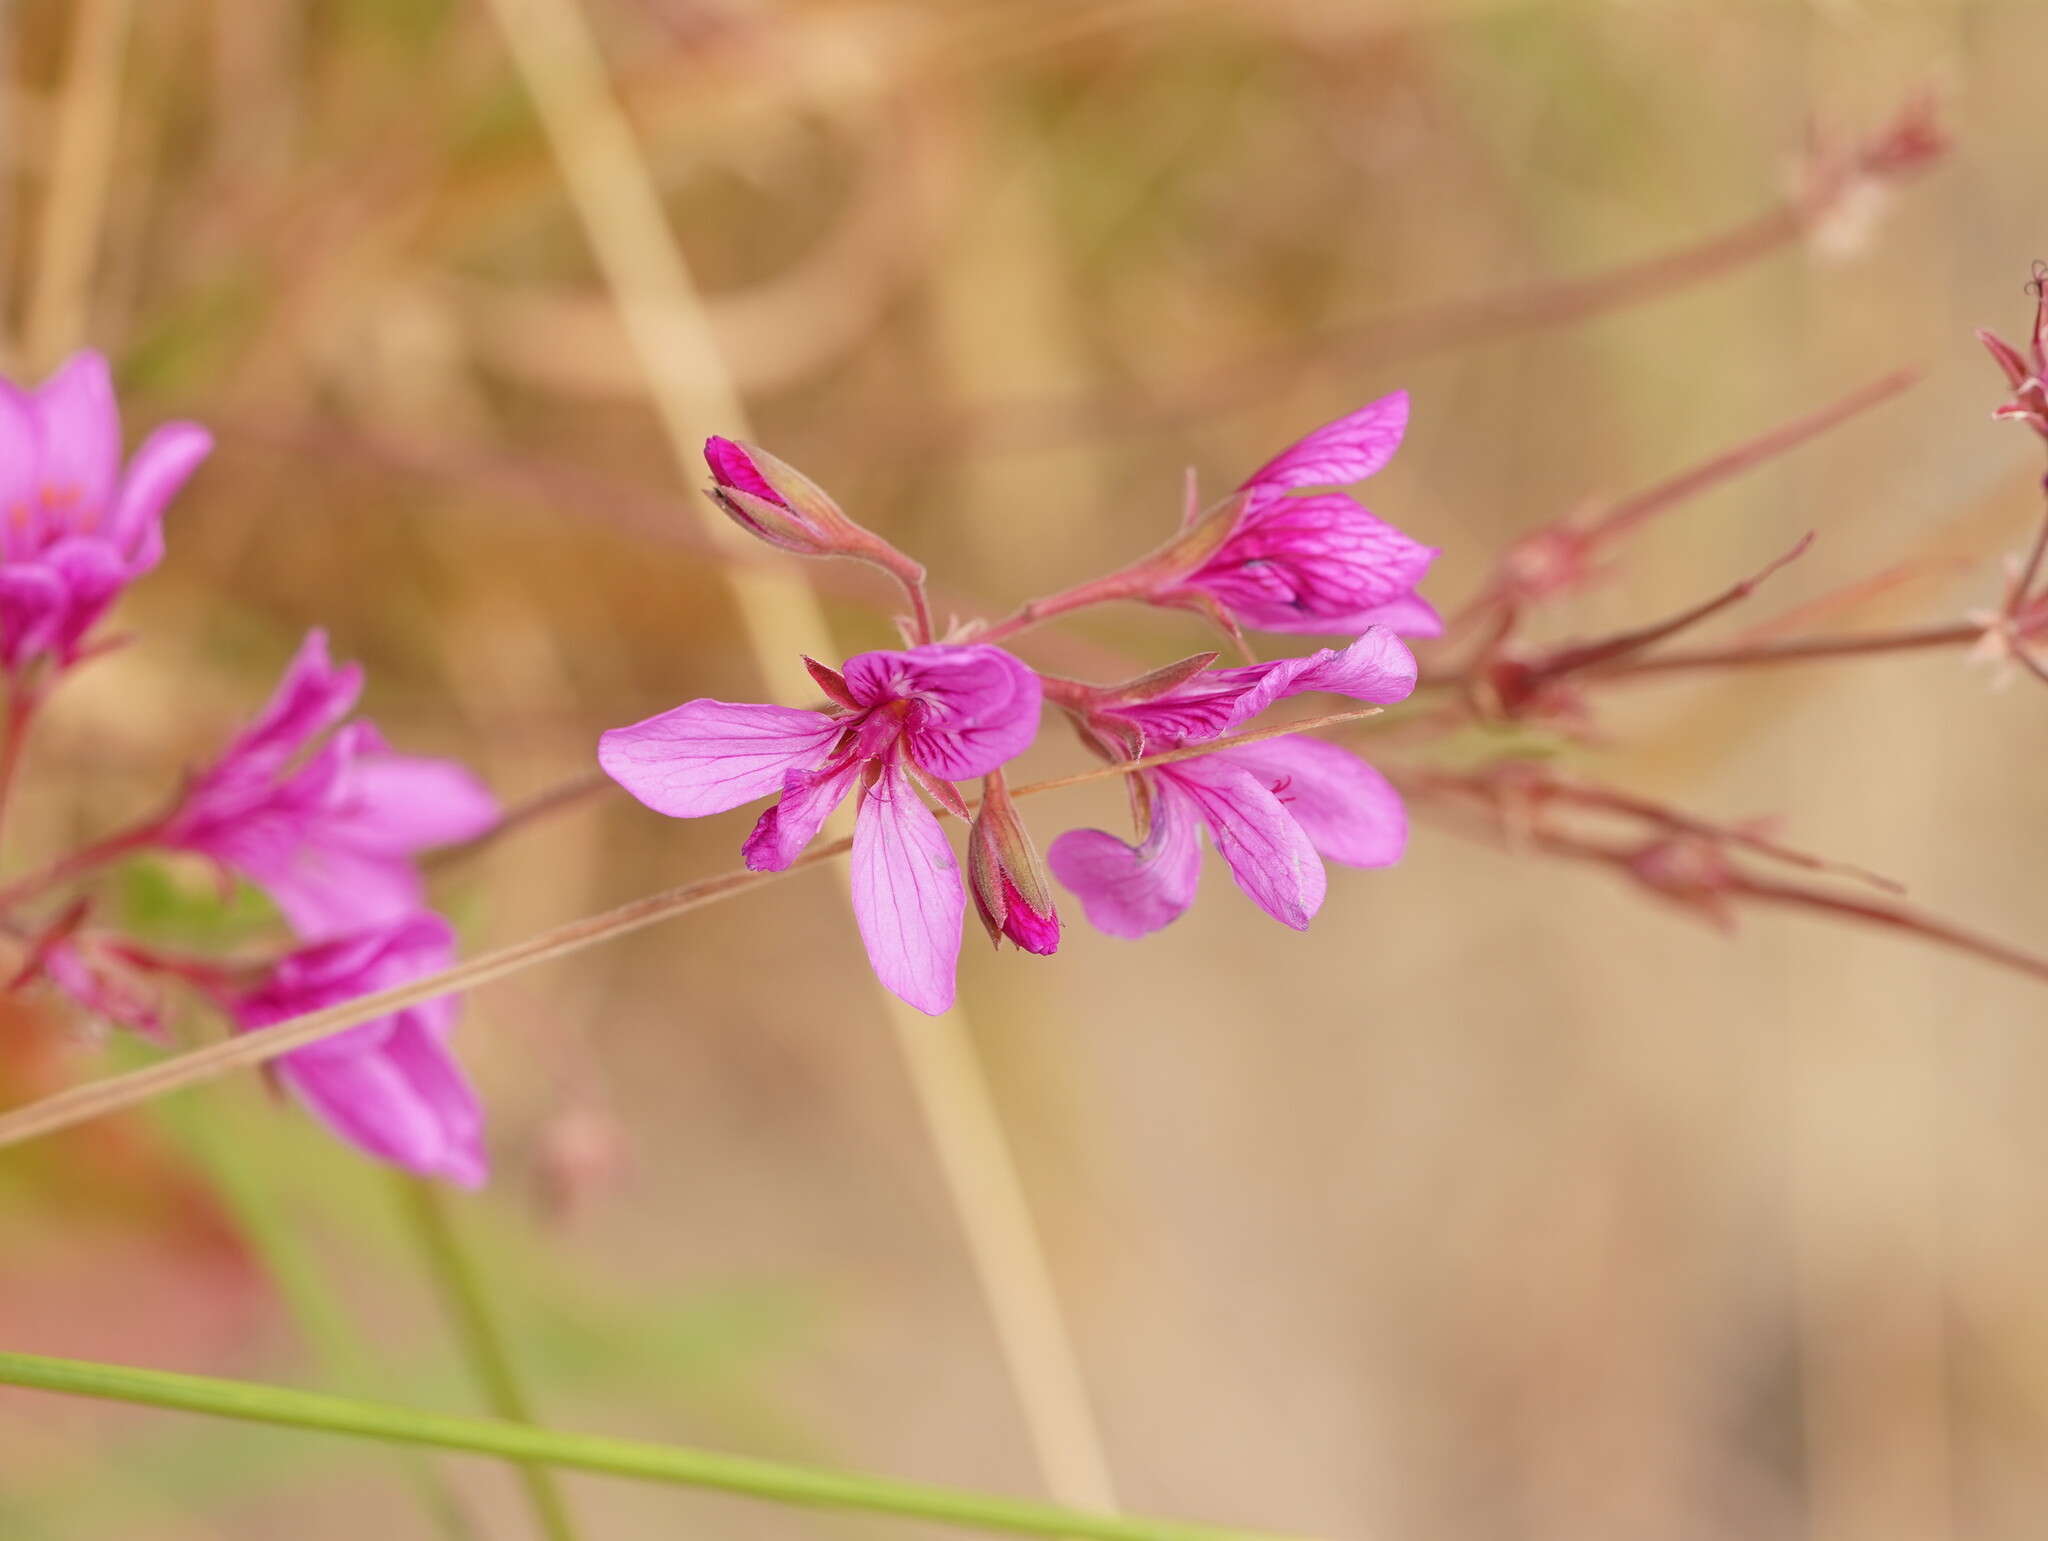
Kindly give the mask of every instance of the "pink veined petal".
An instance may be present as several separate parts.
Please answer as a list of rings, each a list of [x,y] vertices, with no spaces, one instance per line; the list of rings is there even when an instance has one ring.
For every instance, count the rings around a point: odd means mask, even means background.
[[[728,439],[714,436],[707,439],[704,452],[706,461],[714,479],[718,484],[760,497],[777,506],[788,507],[787,502],[762,475],[742,445]]]
[[[1382,867],[1397,862],[1405,850],[1408,824],[1402,799],[1386,778],[1361,758],[1334,743],[1299,735],[1221,751],[1207,758],[1250,771],[1276,797],[1322,857],[1351,866]]]
[[[1176,763],[1163,778],[1178,783],[1193,801],[1240,889],[1270,916],[1295,929],[1305,929],[1324,902],[1326,871],[1306,833],[1258,776],[1243,767],[1216,763],[1216,756]]]
[[[334,839],[366,851],[405,854],[470,840],[494,826],[500,814],[497,800],[477,776],[459,761],[378,750],[358,756],[346,772],[344,806],[324,824]]]
[[[851,695],[866,708],[884,707],[901,700],[910,703],[904,722],[908,751],[921,767],[944,780],[966,780],[989,773],[1030,745],[1038,729],[1042,706],[1042,686],[1033,671],[1004,650],[987,644],[962,645],[938,644],[903,650],[865,653],[847,660],[843,673]]]
[[[1249,687],[1233,702],[1221,733],[1237,730],[1279,700],[1310,692],[1332,693],[1375,704],[1390,704],[1406,699],[1414,689],[1418,670],[1413,654],[1390,630],[1373,626],[1342,650],[1324,649],[1305,657],[1214,672],[1216,678],[1245,682]]]
[[[815,766],[841,731],[841,724],[816,712],[762,704],[735,704],[700,698],[630,726],[611,730],[601,736],[598,757],[604,771],[640,802],[670,817],[694,817],[722,812],[780,790],[789,771]]]
[[[1418,594],[1410,593],[1385,603],[1347,615],[1329,623],[1329,629],[1356,634],[1371,626],[1382,626],[1403,638],[1431,638],[1443,635],[1444,624],[1439,613],[1431,603]],[[1268,625],[1267,630],[1322,630],[1321,626],[1296,628]]]
[[[1047,862],[1055,876],[1080,899],[1086,917],[1097,929],[1116,937],[1134,939],[1155,932],[1180,917],[1193,903],[1200,872],[1199,831],[1194,803],[1168,782],[1155,780],[1151,831],[1142,845],[1134,847],[1106,831],[1091,829],[1069,831],[1056,838],[1047,850]]]
[[[903,770],[889,764],[859,805],[851,862],[853,909],[870,961],[883,986],[918,1010],[936,1016],[953,1005],[966,895],[957,861],[936,816],[918,798]]]
[[[1408,392],[1398,390],[1312,432],[1254,472],[1241,486],[1281,488],[1332,487],[1358,482],[1374,474],[1390,461],[1403,439],[1409,416]]]
[[[55,637],[66,608],[68,592],[60,576],[41,563],[9,562],[0,565],[0,661],[11,667],[48,649]]]
[[[850,754],[813,771],[793,770],[785,778],[782,798],[763,812],[743,846],[743,859],[751,871],[780,871],[786,869],[813,839],[852,788],[867,763]]]
[[[163,425],[149,435],[131,458],[101,531],[129,557],[133,576],[152,569],[161,558],[163,545],[159,521],[168,503],[214,447],[211,434],[196,424],[180,422]]]
[[[107,363],[102,355],[88,351],[73,355],[31,397],[42,441],[42,491],[61,527],[82,529],[104,512],[113,494],[120,463],[120,422]]]
[[[29,531],[31,513],[40,500],[41,478],[41,443],[34,411],[27,395],[8,383],[0,380],[0,550],[13,557],[25,554],[21,544]]]
[[[1185,580],[1185,586],[1209,594],[1245,624],[1275,631],[1329,631],[1342,629],[1344,618],[1408,594],[1423,580],[1439,552],[1383,520],[1343,492],[1304,496],[1272,495],[1249,513],[1238,530],[1202,568]]]

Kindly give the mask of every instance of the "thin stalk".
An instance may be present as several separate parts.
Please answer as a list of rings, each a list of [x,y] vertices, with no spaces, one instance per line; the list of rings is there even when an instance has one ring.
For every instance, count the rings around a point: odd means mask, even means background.
[[[2006,596],[2004,611],[2009,616],[2017,616],[2025,605],[2027,597],[2048,556],[2048,513],[2044,513],[2024,562],[2014,575]],[[2048,496],[2048,477],[2043,477],[2042,487],[2044,496]]]
[[[463,1243],[442,1191],[429,1180],[401,1173],[395,1179],[398,1196],[413,1239],[437,1291],[473,1377],[494,1414],[511,1422],[531,1425],[534,1421],[521,1381],[490,1302],[488,1287]],[[518,1468],[538,1530],[550,1541],[577,1541],[576,1528],[554,1476],[545,1465],[521,1461]]]
[[[851,850],[850,837],[815,845],[781,872],[737,871],[668,889],[547,931],[416,980],[129,1071],[72,1088],[0,1115],[0,1149],[244,1068],[251,1067],[366,1022],[429,999],[468,990],[632,932],[833,859]],[[1236,735],[1014,789],[1013,798],[1121,775],[1230,748],[1376,715],[1381,709],[1373,707]]]
[[[48,866],[0,888],[0,911],[10,910],[60,884],[83,876],[150,845],[162,827],[160,819],[126,829],[70,853]]]
[[[118,122],[121,62],[133,12],[133,0],[77,0],[69,43],[69,60],[60,102],[35,265],[24,329],[24,349],[32,366],[45,367],[82,338],[88,309],[92,274],[112,170]]]
[[[679,469],[694,478],[704,437],[713,432],[750,437],[742,401],[712,333],[707,310],[661,206],[658,190],[579,0],[491,0],[502,34],[536,106],[589,241],[635,349]],[[967,1096],[947,1107],[932,1100],[961,1094],[966,1082],[922,1061],[941,1034],[909,1021],[904,1006],[876,984],[874,998],[891,1023],[939,1153],[951,1196],[982,1281],[1003,1277],[1002,1287],[984,1292],[1049,1490],[1063,1500],[1107,1506],[1111,1498],[1105,1460],[1045,1256],[992,1102]],[[800,573],[726,563],[720,570],[738,607],[760,674],[773,686],[796,682],[800,655],[831,657],[830,630],[816,594]],[[1065,1369],[1051,1377],[1020,1354],[1053,1355]],[[957,1010],[947,1027],[967,1053],[969,1028]],[[713,538],[743,545],[748,538],[728,525]],[[974,1139],[946,1144],[970,1120],[978,1126]],[[930,632],[919,585],[916,624]],[[1006,1319],[1024,1301],[1026,1318]],[[1079,1462],[1061,1455],[1085,1450]]]
[[[4,831],[5,818],[11,807],[12,797],[33,720],[41,698],[40,691],[32,685],[17,684],[10,692],[4,722],[0,724],[0,831]]]
[[[791,1505],[869,1512],[999,1532],[1104,1541],[1279,1541],[1271,1537],[1199,1524],[1095,1514],[1033,1501],[743,1457],[701,1449],[546,1430],[522,1424],[445,1415],[252,1383],[25,1354],[0,1353],[0,1384],[184,1411],[248,1422],[486,1455],[641,1480],[726,1492]]]

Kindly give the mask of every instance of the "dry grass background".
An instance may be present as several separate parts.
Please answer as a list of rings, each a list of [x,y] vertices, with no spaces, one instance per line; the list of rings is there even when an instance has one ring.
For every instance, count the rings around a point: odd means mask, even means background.
[[[945,590],[1007,605],[1144,548],[1170,523],[1186,463],[1220,486],[1304,428],[1400,384],[1415,392],[1415,429],[1369,501],[1446,552],[1429,592],[1454,602],[1513,534],[1682,466],[1904,362],[1928,370],[1913,393],[1662,523],[1569,622],[1587,633],[1673,610],[1820,531],[1778,604],[1911,558],[1926,570],[1866,618],[1946,620],[1985,602],[2034,517],[2032,443],[1985,418],[1999,391],[1970,327],[2021,328],[2048,164],[2037,101],[2048,16],[2023,0],[1582,3],[1103,0],[985,3],[587,0],[761,439],[930,563]],[[2048,1507],[2048,999],[2037,985],[1881,935],[1763,915],[1726,940],[1592,874],[1423,831],[1400,870],[1340,876],[1307,938],[1264,923],[1213,869],[1192,916],[1136,947],[1078,929],[1053,963],[969,949],[963,991],[1051,1249],[1120,1486],[1132,1507],[1339,1537],[1921,1540],[2038,1536]],[[171,516],[172,559],[123,612],[143,641],[86,676],[40,745],[16,858],[136,810],[258,700],[307,625],[371,666],[373,712],[401,745],[468,756],[510,797],[583,769],[597,731],[696,694],[753,695],[752,671],[641,383],[486,7],[441,0],[17,0],[8,18],[1,265],[12,371],[87,339],[119,360],[132,429],[173,414],[210,422],[222,448]],[[834,882],[813,875],[481,994],[461,1040],[492,1101],[499,1180],[479,1212],[549,1420],[1026,1492],[1036,1481],[963,1255]],[[238,1091],[0,1158],[0,1330],[8,1346],[317,1383],[322,1377],[191,1163],[210,1135],[341,1282],[377,1348],[366,1377],[391,1398],[466,1405],[374,1176],[297,1121]],[[2048,924],[2037,871],[2048,711],[1938,654],[1616,690],[1584,769],[1716,816],[1781,813],[1789,838],[1904,879],[1921,902],[2025,944]],[[391,1462],[321,1441],[8,1397],[0,1423],[0,1534],[67,1541],[426,1534]],[[1703,239],[1780,199],[1809,123],[1864,131],[1931,85],[1957,142],[1933,174],[1736,274],[1591,321],[1397,359],[1346,350],[1357,323]],[[741,820],[672,825],[616,798],[518,836],[448,886],[450,906],[481,945],[731,863]],[[89,12],[126,26],[91,281],[52,295],[41,273],[74,30]],[[810,1536],[854,1526],[776,1509],[572,1481],[589,1535]],[[96,1067],[53,1014],[16,1006],[0,1024],[9,1101]],[[1043,662],[1182,652],[1196,633],[1172,618],[1114,611],[1023,650]],[[829,571],[834,622],[848,648],[887,643],[879,586]],[[454,1471],[493,1537],[524,1524],[502,1472]],[[1116,811],[1095,787],[1031,810],[1042,836]]]

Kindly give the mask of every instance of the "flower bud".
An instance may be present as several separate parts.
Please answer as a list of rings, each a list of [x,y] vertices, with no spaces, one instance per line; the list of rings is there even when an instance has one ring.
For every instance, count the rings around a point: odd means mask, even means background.
[[[968,875],[976,907],[993,943],[999,946],[1005,936],[1021,949],[1044,956],[1057,951],[1061,930],[1044,865],[1010,797],[1000,771],[986,777],[981,805],[970,828],[968,843]]]
[[[708,493],[716,505],[745,531],[780,549],[805,556],[848,556],[879,560],[892,548],[849,518],[825,491],[800,472],[762,449],[714,436],[706,441],[705,457],[716,484]]]

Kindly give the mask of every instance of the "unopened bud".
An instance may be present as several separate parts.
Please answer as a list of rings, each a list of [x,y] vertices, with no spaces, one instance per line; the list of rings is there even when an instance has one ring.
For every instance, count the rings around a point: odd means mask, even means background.
[[[968,841],[968,873],[976,907],[993,943],[998,945],[1005,936],[1021,949],[1046,956],[1057,950],[1061,929],[1046,870],[998,771],[986,777],[982,802],[970,829]]]

